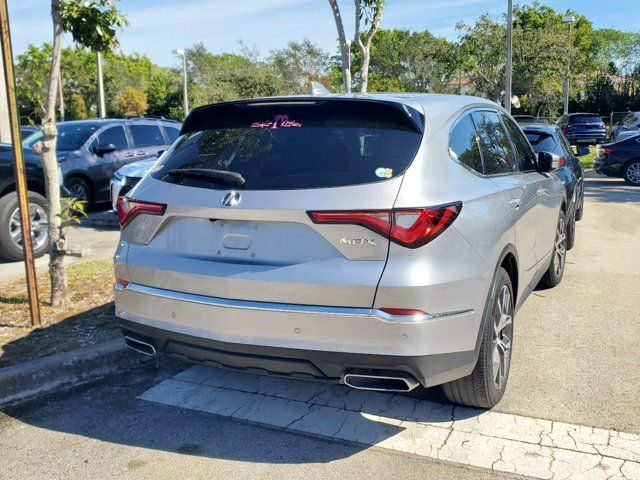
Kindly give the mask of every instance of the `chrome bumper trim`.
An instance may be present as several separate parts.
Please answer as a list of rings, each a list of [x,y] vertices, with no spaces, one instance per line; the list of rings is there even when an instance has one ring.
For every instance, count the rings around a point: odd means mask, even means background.
[[[474,310],[468,309],[438,313],[433,313],[421,315],[392,315],[374,308],[341,307],[309,305],[290,304],[228,299],[180,292],[130,283],[125,286],[121,284],[115,284],[115,291],[128,291],[179,301],[206,305],[214,307],[289,313],[309,313],[323,315],[334,315],[356,317],[374,317],[380,320],[391,323],[420,323],[434,319],[471,314]]]

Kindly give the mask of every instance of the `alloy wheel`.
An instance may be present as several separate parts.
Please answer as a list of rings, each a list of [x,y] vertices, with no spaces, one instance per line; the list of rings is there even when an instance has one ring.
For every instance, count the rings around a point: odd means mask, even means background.
[[[635,162],[628,166],[626,172],[629,181],[635,184],[640,184],[640,162]]]
[[[498,314],[494,318],[492,347],[493,346],[492,362],[494,385],[497,390],[501,390],[504,386],[509,369],[511,352],[511,345],[513,334],[513,309],[511,297],[511,291],[507,285],[503,285],[499,291],[497,300]]]
[[[554,261],[555,275],[559,277],[563,270],[565,262],[566,256],[566,226],[564,218],[560,218],[558,223],[556,236],[554,250]]]
[[[68,194],[69,198],[74,198],[81,201],[88,201],[88,193],[83,185],[79,183],[72,183],[70,186],[66,187]]]
[[[48,224],[47,215],[43,207],[34,203],[29,203],[29,210],[31,222],[32,238],[34,251],[44,247],[48,239]],[[22,232],[19,209],[15,209],[9,220],[9,231],[10,237],[15,246],[22,250],[23,245],[22,238]]]

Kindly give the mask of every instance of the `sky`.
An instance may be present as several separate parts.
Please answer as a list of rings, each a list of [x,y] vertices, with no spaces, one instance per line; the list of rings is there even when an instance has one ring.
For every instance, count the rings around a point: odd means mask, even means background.
[[[264,58],[272,50],[285,47],[288,41],[308,39],[333,53],[337,46],[335,24],[327,0],[120,0],[117,7],[127,14],[130,25],[118,35],[123,53],[138,52],[147,56],[160,65],[176,66],[179,62],[171,53],[172,49],[187,47],[202,41],[212,53],[239,52],[239,38],[249,46],[257,48]],[[497,17],[506,11],[507,0],[388,0],[381,28],[427,29],[435,35],[453,39],[458,37],[454,26],[461,21],[472,23],[485,11]],[[640,17],[637,0],[546,0],[542,2],[561,12],[571,9],[585,15],[592,20],[596,28],[614,28],[636,32],[640,32]],[[29,44],[39,44],[51,41],[52,31],[48,0],[8,0],[14,55],[23,52]],[[353,1],[339,0],[348,36],[353,36]],[[71,45],[71,39],[67,35],[63,45]],[[533,2],[514,0],[520,5]]]

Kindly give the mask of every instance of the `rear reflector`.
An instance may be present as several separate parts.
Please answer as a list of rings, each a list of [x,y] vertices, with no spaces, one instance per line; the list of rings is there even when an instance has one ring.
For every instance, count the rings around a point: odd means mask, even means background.
[[[460,213],[462,206],[461,201],[436,207],[412,209],[377,210],[349,211],[317,211],[308,213],[313,222],[319,224],[354,224],[363,226],[385,237],[398,244],[408,248],[418,248],[432,241],[451,225]]]
[[[148,202],[143,202],[131,200],[121,196],[117,201],[117,214],[120,227],[123,228],[137,216],[141,214],[156,215],[163,215],[167,205]]]
[[[121,286],[123,287],[127,287],[130,282],[126,280],[118,278],[116,278],[116,284]]]

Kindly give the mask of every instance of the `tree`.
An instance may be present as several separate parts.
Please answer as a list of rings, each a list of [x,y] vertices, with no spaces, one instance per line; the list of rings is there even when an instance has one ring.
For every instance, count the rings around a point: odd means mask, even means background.
[[[51,0],[51,9],[53,32],[52,57],[48,86],[45,99],[42,123],[43,139],[34,146],[34,150],[41,156],[45,175],[45,186],[48,203],[49,233],[50,251],[49,270],[51,281],[51,305],[58,308],[68,304],[67,278],[64,260],[66,245],[62,215],[60,192],[60,180],[56,154],[57,134],[55,113],[61,58],[61,41],[63,32],[69,32],[76,43],[94,50],[105,51],[118,45],[115,35],[116,29],[124,26],[126,21],[123,15],[116,9],[111,0]]]
[[[273,68],[283,78],[285,90],[289,93],[294,93],[299,94],[307,92],[311,81],[318,81],[325,84],[329,84],[330,61],[329,54],[313,43],[306,39],[301,42],[292,41],[288,43],[287,48],[273,51],[267,61]]]
[[[188,77],[190,81],[190,104],[195,106],[232,99],[279,95],[285,91],[282,77],[275,70],[265,63],[257,61],[235,54],[227,54],[215,55],[208,51],[204,44],[199,43],[186,50]]]
[[[67,114],[70,120],[79,120],[88,118],[88,113],[86,104],[83,98],[80,94],[76,93],[72,93],[69,98],[66,104]]]
[[[371,58],[368,90],[376,91],[399,91],[448,93],[454,90],[453,80],[457,70],[457,54],[455,45],[443,38],[435,37],[427,31],[417,32],[411,32],[407,30],[388,30],[380,29],[376,35],[371,45]],[[358,50],[354,55],[353,64],[357,69],[363,58]]]
[[[128,85],[116,96],[116,103],[119,115],[127,117],[136,116],[144,116],[149,108],[147,100],[147,94],[143,91],[129,85]]]
[[[354,0],[355,8],[355,25],[354,42],[362,58],[359,73],[360,92],[365,93],[367,90],[370,59],[370,49],[372,40],[380,25],[385,0]],[[347,39],[341,14],[337,0],[329,0],[336,25],[338,36],[343,77],[343,88],[346,93],[351,92],[351,47]],[[368,27],[368,31],[360,33],[363,27]]]

